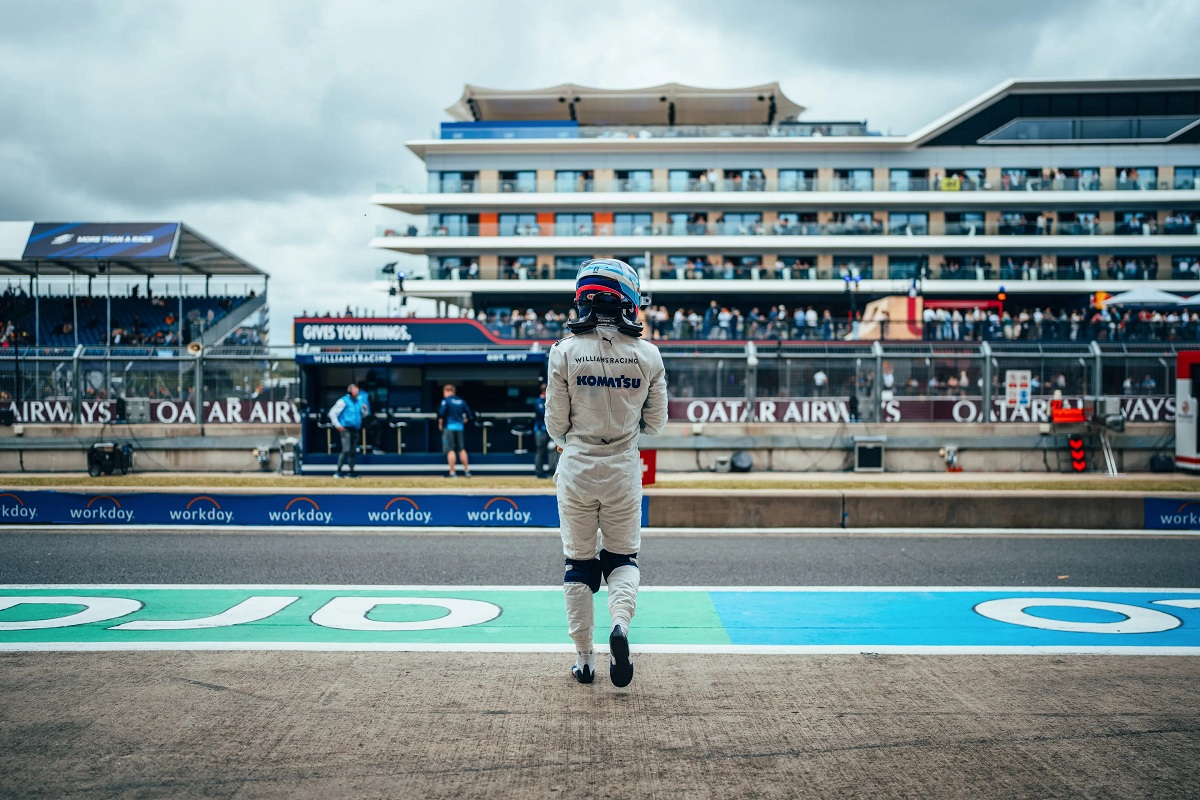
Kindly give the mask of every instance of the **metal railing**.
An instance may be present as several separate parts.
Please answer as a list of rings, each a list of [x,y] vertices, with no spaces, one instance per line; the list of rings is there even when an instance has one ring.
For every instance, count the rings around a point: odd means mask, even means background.
[[[767,224],[760,222],[686,222],[662,224],[540,224],[534,223],[508,224],[498,223],[436,226],[422,229],[412,226],[405,228],[377,226],[377,237],[440,237],[459,238],[486,237],[597,236],[601,237],[626,236],[680,237],[687,236],[1004,236],[1052,237],[1107,236],[1200,236],[1200,221],[1179,221],[1158,225],[1156,220],[1124,222],[1058,222],[1045,218],[1039,223],[1035,217],[995,222],[945,222],[940,231],[926,223],[897,223],[881,220],[820,223],[812,222],[778,222]]]

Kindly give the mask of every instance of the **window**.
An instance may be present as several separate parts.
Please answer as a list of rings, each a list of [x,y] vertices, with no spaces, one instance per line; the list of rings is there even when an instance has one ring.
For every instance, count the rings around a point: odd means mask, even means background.
[[[1167,215],[1164,221],[1163,230],[1164,234],[1183,235],[1192,235],[1197,233],[1197,223],[1200,213],[1195,210],[1174,210]]]
[[[976,191],[983,188],[985,171],[981,168],[951,168],[946,170],[946,177],[941,180],[939,185],[933,188],[945,191]]]
[[[432,231],[435,236],[462,236],[477,235],[477,215],[459,214],[432,214],[430,218]],[[472,226],[476,226],[476,230],[472,230]]]
[[[519,171],[499,172],[500,188],[501,193],[517,192],[522,193],[537,192],[536,171],[530,170],[526,171]]]
[[[555,192],[588,192],[593,191],[594,185],[593,172],[589,170],[558,170],[555,175]]]
[[[1200,167],[1176,167],[1174,173],[1174,188],[1178,190],[1185,190],[1200,189]]]
[[[696,212],[669,212],[668,217],[669,231],[670,235],[705,235],[708,231],[707,214]]]
[[[720,188],[725,191],[763,191],[765,187],[765,180],[762,170],[756,169],[730,170],[726,169],[724,173],[724,185]]]
[[[1000,219],[998,233],[1002,235],[1033,235],[1036,231],[1036,224],[1037,212],[1027,211],[1007,211],[1000,214]]]
[[[1001,189],[1005,191],[1012,190],[1023,190],[1036,188],[1036,184],[1029,183],[1040,177],[1040,171],[1023,168],[1006,168],[1001,170]]]
[[[719,217],[716,233],[727,235],[751,235],[761,233],[762,229],[762,214],[758,212],[726,212]]]
[[[647,192],[652,190],[652,170],[619,170],[615,172],[616,184],[615,191],[638,192]]]
[[[668,190],[674,192],[709,190],[714,188],[708,185],[706,174],[704,170],[669,170],[668,175]]]
[[[1139,235],[1152,233],[1157,224],[1154,212],[1134,211],[1116,211],[1114,215],[1116,222],[1114,233],[1118,235]]]
[[[1087,211],[1080,212],[1058,212],[1057,217],[1057,232],[1062,235],[1094,235],[1099,233],[1099,216],[1097,212]]]
[[[536,267],[536,257],[531,255],[523,256],[503,256],[499,257],[500,275],[502,279],[529,279],[538,277]]]
[[[784,212],[777,213],[777,221],[772,227],[772,235],[791,235],[814,234],[818,233],[817,224],[818,218],[816,212]]]
[[[1172,260],[1172,279],[1196,279],[1200,278],[1200,256],[1197,255],[1185,256],[1174,256]]]
[[[867,280],[872,277],[872,271],[873,258],[869,255],[847,255],[845,256],[835,256],[833,263],[833,271],[832,278],[837,279],[842,279],[846,276],[853,277],[857,275]]]
[[[614,235],[620,236],[641,235],[649,235],[652,231],[652,213],[616,213],[614,217]]]
[[[555,262],[555,277],[559,279],[575,279],[579,269],[588,258],[585,256],[557,256]]]
[[[889,187],[891,191],[925,191],[930,188],[929,184],[928,171],[923,169],[891,169],[889,177]]]
[[[904,279],[909,280],[925,276],[926,258],[922,256],[903,255],[889,257],[888,278],[893,279]]]
[[[835,171],[835,188],[844,191],[874,191],[874,174],[872,169],[846,169]]]
[[[718,277],[706,257],[697,255],[667,255],[668,268],[663,277],[678,279],[697,279]]]
[[[624,255],[617,255],[614,257],[628,264],[640,273],[642,269],[646,267],[646,262],[645,253],[637,255],[628,254]]]
[[[589,213],[558,213],[556,217],[556,236],[593,236],[593,216]]]
[[[946,212],[945,234],[950,235],[985,235],[985,217],[984,212],[966,211],[964,212]]]
[[[835,235],[863,235],[879,233],[881,226],[875,218],[873,212],[836,212],[828,228],[829,233]]]
[[[541,235],[537,223],[537,216],[533,213],[506,213],[498,215],[498,235],[503,236],[532,236]]]
[[[1117,182],[1116,189],[1121,190],[1150,190],[1157,189],[1157,170],[1153,167],[1122,167],[1117,169]]]
[[[430,191],[434,193],[463,193],[475,192],[478,184],[478,172],[431,172],[430,177]]]
[[[928,214],[923,212],[892,212],[889,218],[889,233],[893,235],[928,235]]]
[[[816,175],[815,170],[781,169],[779,173],[779,191],[811,191],[815,189]]]

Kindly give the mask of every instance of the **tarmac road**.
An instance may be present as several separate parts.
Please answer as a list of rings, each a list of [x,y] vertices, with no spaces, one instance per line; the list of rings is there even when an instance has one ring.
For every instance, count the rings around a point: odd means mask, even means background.
[[[394,532],[386,535],[300,531],[262,533],[194,531],[121,533],[106,531],[0,531],[0,583],[180,583],[454,585],[553,585],[559,580],[562,564],[556,532],[439,534]],[[1200,587],[1200,538],[1139,533],[1126,536],[1067,536],[1056,534],[932,534],[924,536],[864,533],[808,534],[666,534],[646,533],[641,559],[644,585],[683,586],[1097,586]]]
[[[1188,798],[1200,797],[1200,657],[1143,655],[714,655],[637,653],[633,686],[618,691],[602,675],[589,687],[570,680],[562,653],[340,652],[0,652],[0,797],[573,798],[1019,797]],[[1200,537],[854,534],[755,535],[647,533],[644,549],[647,585],[1200,587]],[[562,567],[554,533],[504,534],[130,533],[39,531],[0,532],[0,583],[156,583],[553,585]]]

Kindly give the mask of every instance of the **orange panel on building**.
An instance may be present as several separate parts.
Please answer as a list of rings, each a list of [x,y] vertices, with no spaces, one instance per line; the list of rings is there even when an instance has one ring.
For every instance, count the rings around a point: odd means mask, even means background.
[[[498,236],[498,212],[481,212],[479,215],[479,236]]]
[[[547,236],[554,235],[555,227],[555,212],[537,212],[537,223],[542,236]]]

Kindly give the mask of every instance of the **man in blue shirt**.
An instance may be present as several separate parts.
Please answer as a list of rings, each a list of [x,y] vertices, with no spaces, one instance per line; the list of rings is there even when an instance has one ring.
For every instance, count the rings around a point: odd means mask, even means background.
[[[543,479],[550,476],[549,463],[550,459],[549,452],[550,441],[545,420],[546,404],[546,386],[542,385],[539,392],[539,396],[534,405],[534,415],[533,430],[535,442],[535,478]]]
[[[359,477],[355,471],[355,457],[356,443],[365,418],[370,412],[367,397],[361,394],[356,384],[350,384],[347,389],[347,394],[341,397],[330,410],[329,418],[340,435],[341,449],[334,478],[343,478],[342,468],[345,463],[349,463],[349,477],[354,478]]]
[[[466,478],[471,476],[465,444],[464,433],[465,425],[471,415],[471,411],[467,403],[455,394],[456,386],[447,383],[443,391],[444,398],[439,407],[438,414],[439,429],[442,433],[443,450],[447,458],[449,473],[447,477],[452,478],[456,477],[456,452],[461,460]]]

